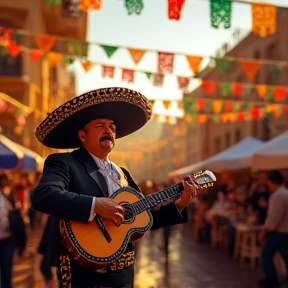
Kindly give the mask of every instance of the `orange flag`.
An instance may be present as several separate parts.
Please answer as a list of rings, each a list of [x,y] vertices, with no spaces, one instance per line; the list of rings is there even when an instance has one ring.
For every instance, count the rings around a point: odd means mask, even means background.
[[[205,114],[199,114],[198,116],[197,114],[196,121],[198,123],[205,123],[207,120],[207,115]]]
[[[56,37],[44,35],[36,35],[35,38],[36,43],[41,50],[45,52],[46,52],[50,51],[54,44],[56,40]]]
[[[187,123],[191,123],[192,121],[192,115],[188,114],[186,114],[185,117],[185,119]]]
[[[183,106],[183,101],[181,100],[182,101],[177,101],[177,105],[178,109],[183,110],[184,109]]]
[[[145,50],[133,49],[128,49],[129,52],[133,60],[136,65],[139,63],[143,56],[146,51]]]
[[[87,62],[81,62],[81,64],[83,68],[85,71],[85,73],[88,73],[94,65],[93,63]]]
[[[259,61],[252,61],[238,60],[238,62],[241,66],[244,71],[245,74],[249,81],[253,82],[254,79],[258,71],[261,64]]]
[[[186,58],[190,66],[191,71],[195,74],[198,72],[199,68],[200,65],[203,59],[203,57],[193,56],[186,55]]]
[[[94,10],[100,10],[102,5],[102,0],[81,0],[80,3],[80,9],[86,12],[91,8]]]
[[[274,34],[276,31],[277,22],[276,19],[277,11],[277,7],[272,5],[253,3],[251,3],[252,17],[252,31],[262,37],[264,37],[268,34]]]
[[[257,85],[256,87],[259,97],[264,99],[266,94],[267,88],[267,86],[265,85]]]
[[[170,116],[169,115],[165,115],[165,122],[168,123],[170,122]]]
[[[214,101],[213,102],[213,111],[215,114],[219,114],[222,110],[222,103],[224,103],[220,100],[216,100]]]
[[[52,66],[56,64],[61,61],[62,55],[58,53],[53,52],[49,52],[47,58],[49,62]]]
[[[171,102],[172,101],[162,101],[163,104],[166,110],[168,110],[170,108]]]

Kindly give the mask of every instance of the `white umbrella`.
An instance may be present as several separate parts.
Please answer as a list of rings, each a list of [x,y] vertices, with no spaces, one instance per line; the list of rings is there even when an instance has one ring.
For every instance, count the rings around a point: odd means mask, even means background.
[[[178,177],[190,174],[195,172],[201,169],[208,169],[214,172],[220,172],[232,170],[238,170],[251,167],[251,158],[254,151],[255,151],[264,145],[264,142],[253,137],[247,137],[238,143],[222,152],[209,158],[205,160],[189,166],[184,167],[180,169],[173,171],[167,175],[170,177]]]
[[[254,152],[252,159],[252,171],[266,170],[281,169],[288,169],[288,131],[287,131],[270,140],[264,144],[261,148]]]

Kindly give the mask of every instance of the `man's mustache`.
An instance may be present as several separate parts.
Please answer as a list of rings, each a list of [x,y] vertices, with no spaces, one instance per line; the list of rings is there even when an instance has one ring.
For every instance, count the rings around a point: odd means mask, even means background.
[[[101,140],[99,141],[103,141],[108,140],[112,142],[114,145],[114,138],[113,137],[108,135],[105,135],[99,139]]]

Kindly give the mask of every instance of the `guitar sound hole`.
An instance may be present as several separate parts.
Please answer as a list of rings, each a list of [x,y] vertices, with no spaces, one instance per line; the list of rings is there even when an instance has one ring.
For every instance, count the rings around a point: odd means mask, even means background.
[[[133,223],[132,222],[134,221],[135,217],[135,216],[132,209],[131,205],[128,203],[122,202],[118,204],[121,205],[123,207],[124,211],[124,219],[123,224]]]

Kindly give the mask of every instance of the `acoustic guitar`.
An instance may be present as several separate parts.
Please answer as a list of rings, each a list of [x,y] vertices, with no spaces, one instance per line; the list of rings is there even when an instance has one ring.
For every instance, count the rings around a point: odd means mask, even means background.
[[[142,237],[145,233],[153,225],[153,218],[150,210],[162,202],[175,196],[183,191],[183,184],[182,182],[161,191],[146,196],[129,187],[124,187],[116,191],[110,196],[120,205],[124,208],[124,220],[121,225],[117,227],[113,224],[103,222],[100,216],[96,216],[94,220],[88,223],[65,219],[61,219],[60,224],[60,228],[62,236],[62,243],[68,250],[73,259],[80,265],[89,269],[94,269],[104,267],[110,265],[122,255],[126,248],[129,242],[135,241]],[[206,170],[189,176],[193,179],[193,184],[197,189],[211,187],[216,180],[215,176],[210,170]]]

